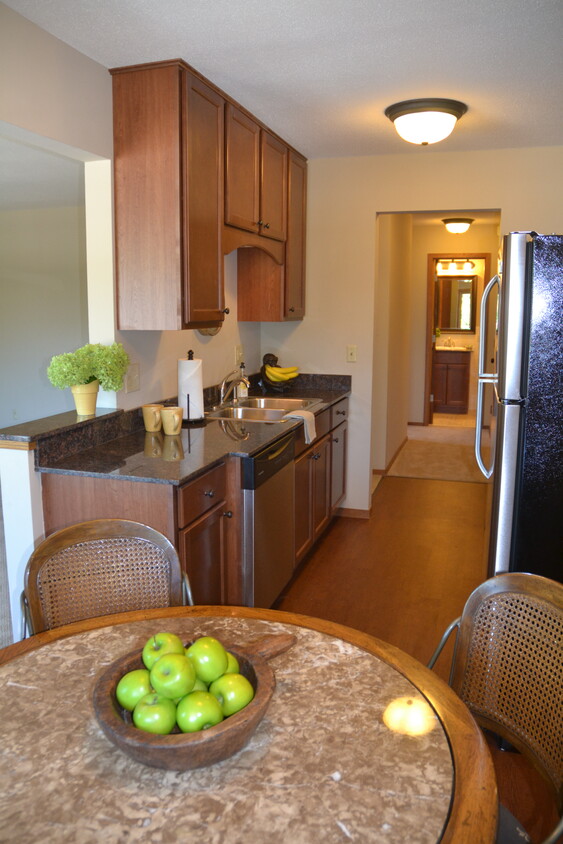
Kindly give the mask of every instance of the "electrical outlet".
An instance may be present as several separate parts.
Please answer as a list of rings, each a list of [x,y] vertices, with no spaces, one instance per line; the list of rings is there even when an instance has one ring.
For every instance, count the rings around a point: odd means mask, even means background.
[[[357,362],[357,345],[347,345],[346,350],[346,362]]]
[[[128,369],[125,380],[125,392],[129,393],[140,390],[140,364],[137,362],[131,363]]]
[[[240,365],[240,363],[244,362],[244,350],[242,345],[239,344],[235,346],[235,365]]]

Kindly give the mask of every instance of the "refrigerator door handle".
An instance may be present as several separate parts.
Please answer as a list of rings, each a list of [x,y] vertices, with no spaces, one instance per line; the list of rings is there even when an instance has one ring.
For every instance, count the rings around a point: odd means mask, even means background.
[[[486,467],[482,458],[481,451],[481,434],[483,418],[483,395],[485,384],[494,382],[492,378],[479,379],[477,387],[477,400],[475,430],[475,456],[478,466],[485,478],[489,479],[493,473],[494,465],[494,451],[491,447],[491,465]]]
[[[479,379],[483,378],[488,380],[492,380],[496,379],[496,373],[491,373],[486,371],[485,352],[486,354],[486,340],[488,331],[487,318],[487,311],[488,299],[494,287],[499,284],[500,280],[499,276],[495,275],[488,283],[483,293],[480,308],[480,335],[479,346],[478,369],[478,375]]]
[[[488,300],[494,287],[500,283],[499,275],[495,275],[488,283],[483,293],[480,309],[480,332],[478,366],[477,400],[475,430],[475,456],[479,469],[488,480],[494,471],[494,449],[491,447],[491,463],[489,467],[485,466],[481,452],[481,435],[483,420],[483,396],[485,384],[496,384],[497,378],[496,372],[487,372],[485,359],[487,331],[487,310]]]

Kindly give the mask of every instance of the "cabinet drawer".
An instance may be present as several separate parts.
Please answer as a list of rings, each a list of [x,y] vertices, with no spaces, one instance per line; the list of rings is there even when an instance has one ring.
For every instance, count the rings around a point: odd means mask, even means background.
[[[180,529],[191,523],[226,497],[226,488],[227,482],[225,464],[220,464],[194,480],[183,485],[178,491],[178,525]]]
[[[330,429],[334,428],[348,418],[349,410],[349,399],[345,398],[330,407],[331,415],[331,420]]]
[[[296,457],[306,449],[312,447],[323,436],[330,430],[331,422],[330,407],[315,416],[315,422],[316,438],[314,442],[310,444],[305,443],[305,438],[304,425],[295,431],[295,455]]]

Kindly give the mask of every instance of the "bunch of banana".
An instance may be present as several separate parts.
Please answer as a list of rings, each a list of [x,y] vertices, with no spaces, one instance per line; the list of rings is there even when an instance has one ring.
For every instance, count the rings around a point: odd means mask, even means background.
[[[266,364],[264,367],[264,371],[267,379],[273,383],[282,383],[290,381],[298,376],[299,372],[299,368],[295,366],[291,367],[284,367],[274,366]]]

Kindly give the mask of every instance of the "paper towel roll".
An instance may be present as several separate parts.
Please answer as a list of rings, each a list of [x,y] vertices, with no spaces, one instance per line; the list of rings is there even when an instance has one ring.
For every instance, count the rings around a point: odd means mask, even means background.
[[[178,406],[183,407],[183,419],[189,419],[190,421],[199,420],[204,417],[204,408],[202,378],[202,359],[196,359],[190,360],[181,358],[178,362]]]

